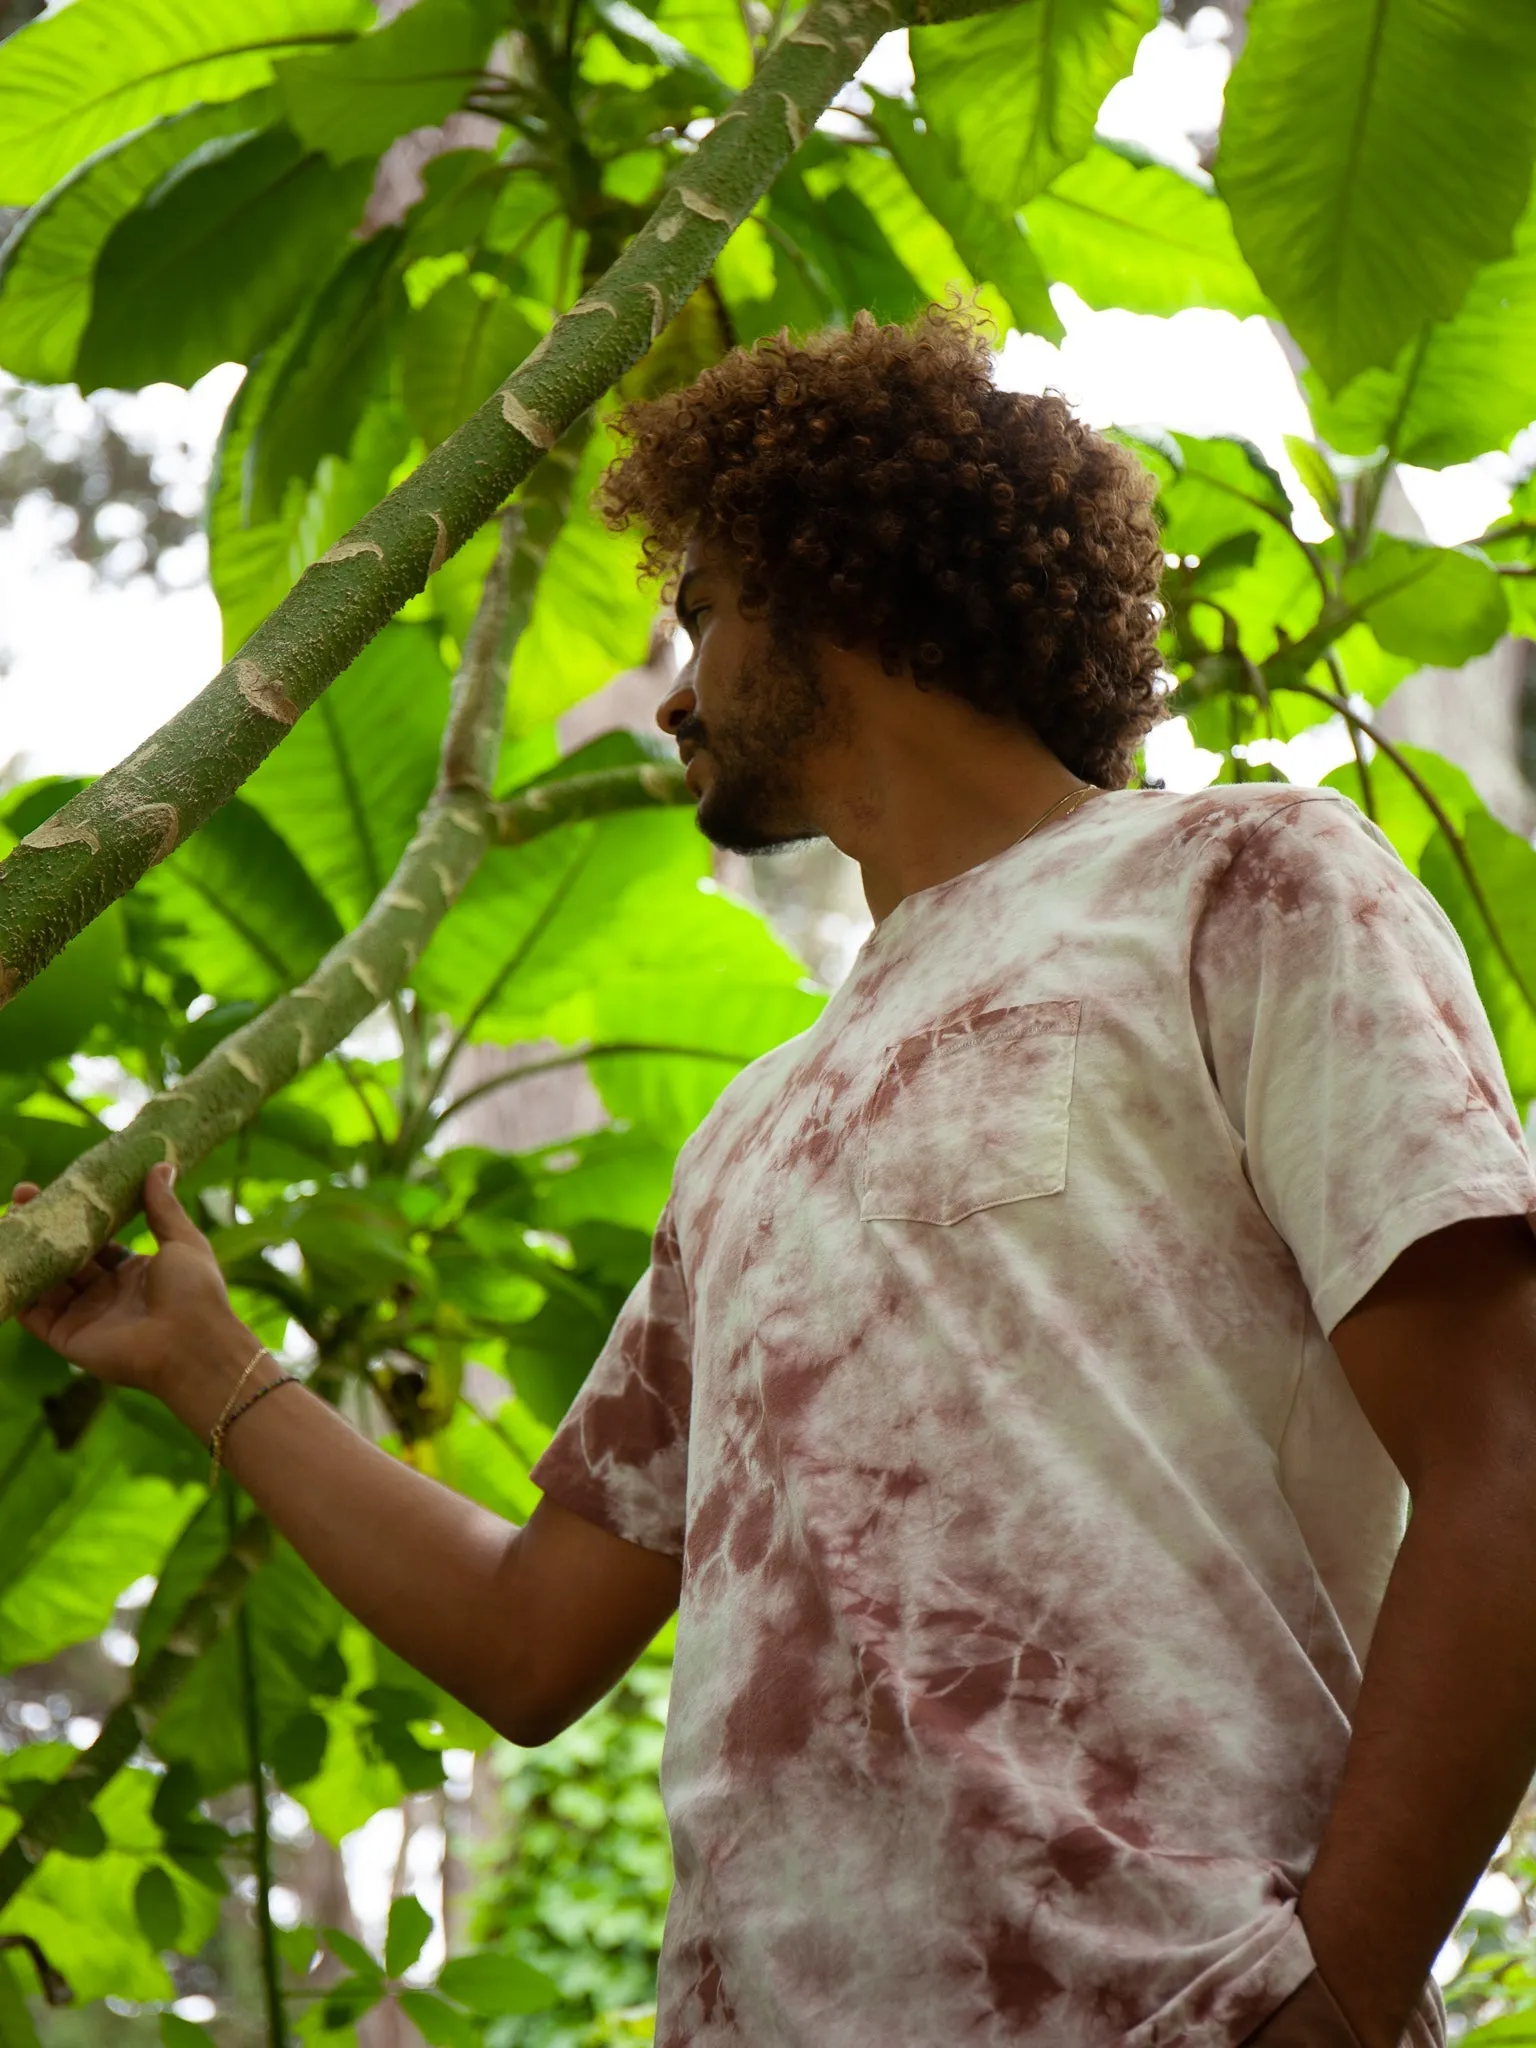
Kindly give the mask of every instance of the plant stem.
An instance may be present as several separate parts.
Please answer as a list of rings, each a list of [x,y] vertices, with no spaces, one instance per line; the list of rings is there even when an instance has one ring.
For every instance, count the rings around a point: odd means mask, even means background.
[[[286,2048],[286,2029],[279,1960],[271,1911],[271,1845],[257,1679],[248,1604],[242,1600],[234,1619],[252,1799],[254,1867],[257,1884],[256,1914],[267,2015],[269,2048]],[[232,1539],[235,1533],[233,1491],[228,1498]]]
[[[1513,958],[1488,905],[1462,839],[1430,787],[1392,743],[1349,705],[1348,699],[1303,682],[1287,681],[1284,687],[1313,696],[1343,714],[1352,727],[1357,725],[1401,772],[1430,811],[1444,835],[1502,963],[1531,1014],[1536,1018],[1536,1001]]]
[[[247,1742],[253,1815],[254,1870],[257,1884],[256,1915],[266,2009],[268,2048],[286,2048],[286,2029],[279,1959],[271,1913],[271,1850],[258,1695],[248,1607],[242,1602],[235,1620],[244,1724]]]
[[[467,1089],[445,1107],[436,1121],[439,1126],[471,1103],[514,1083],[599,1058],[644,1054],[657,1056],[686,1057],[723,1062],[739,1067],[747,1064],[750,1057],[713,1049],[673,1044],[614,1042],[586,1045],[494,1076]]]

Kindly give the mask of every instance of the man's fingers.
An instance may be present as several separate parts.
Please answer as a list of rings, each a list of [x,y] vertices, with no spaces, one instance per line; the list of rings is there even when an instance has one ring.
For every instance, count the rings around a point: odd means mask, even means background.
[[[144,1214],[157,1241],[162,1246],[175,1242],[190,1245],[200,1245],[206,1242],[203,1234],[187,1215],[172,1191],[174,1182],[174,1169],[166,1163],[151,1169],[144,1183]]]
[[[127,1247],[113,1241],[102,1247],[96,1254],[96,1262],[108,1272],[113,1272],[134,1256]]]

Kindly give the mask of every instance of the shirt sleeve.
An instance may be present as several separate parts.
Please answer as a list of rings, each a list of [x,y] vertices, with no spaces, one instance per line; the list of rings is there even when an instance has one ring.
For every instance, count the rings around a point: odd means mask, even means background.
[[[578,1395],[530,1476],[555,1503],[640,1547],[680,1557],[683,1547],[691,1377],[690,1318],[671,1201],[657,1224],[650,1266],[632,1291]]]
[[[1211,891],[1193,935],[1192,990],[1216,1086],[1244,1147],[1245,1170],[1262,1209],[1292,1250],[1325,1335],[1362,1298],[1408,1245],[1454,1221],[1522,1211],[1536,1230],[1536,1175],[1491,1027],[1459,935],[1427,887],[1407,868],[1384,833],[1342,794],[1329,790],[1278,807],[1250,834]]]

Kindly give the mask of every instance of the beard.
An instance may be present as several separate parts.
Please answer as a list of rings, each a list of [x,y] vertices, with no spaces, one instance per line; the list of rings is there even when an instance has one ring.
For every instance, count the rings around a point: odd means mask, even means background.
[[[735,708],[706,727],[693,716],[680,724],[675,737],[706,749],[711,773],[694,812],[698,829],[715,845],[742,856],[771,852],[819,838],[822,833],[804,820],[803,779],[805,765],[814,747],[839,735],[840,725],[828,698],[812,649],[786,634],[774,634],[762,659],[742,666],[734,693]]]

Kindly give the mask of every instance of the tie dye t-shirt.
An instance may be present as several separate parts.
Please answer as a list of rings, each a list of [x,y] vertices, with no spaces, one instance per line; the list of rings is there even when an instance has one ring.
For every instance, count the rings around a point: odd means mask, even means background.
[[[650,1266],[534,1476],[551,1498],[627,1540],[685,1561],[662,1782],[677,1866],[659,1974],[658,2048],[1228,2047],[1257,2026],[1314,1968],[1295,1903],[1335,1797],[1371,1630],[1406,1519],[1403,1484],[1351,1394],[1328,1333],[1410,1243],[1460,1218],[1536,1211],[1536,1177],[1462,945],[1437,904],[1374,825],[1338,793],[1254,785],[1201,792],[1105,791],[988,862],[906,898],[877,928],[813,1028],[741,1072],[681,1153]],[[1430,1985],[1405,2040],[1443,2043],[1444,2007]]]

